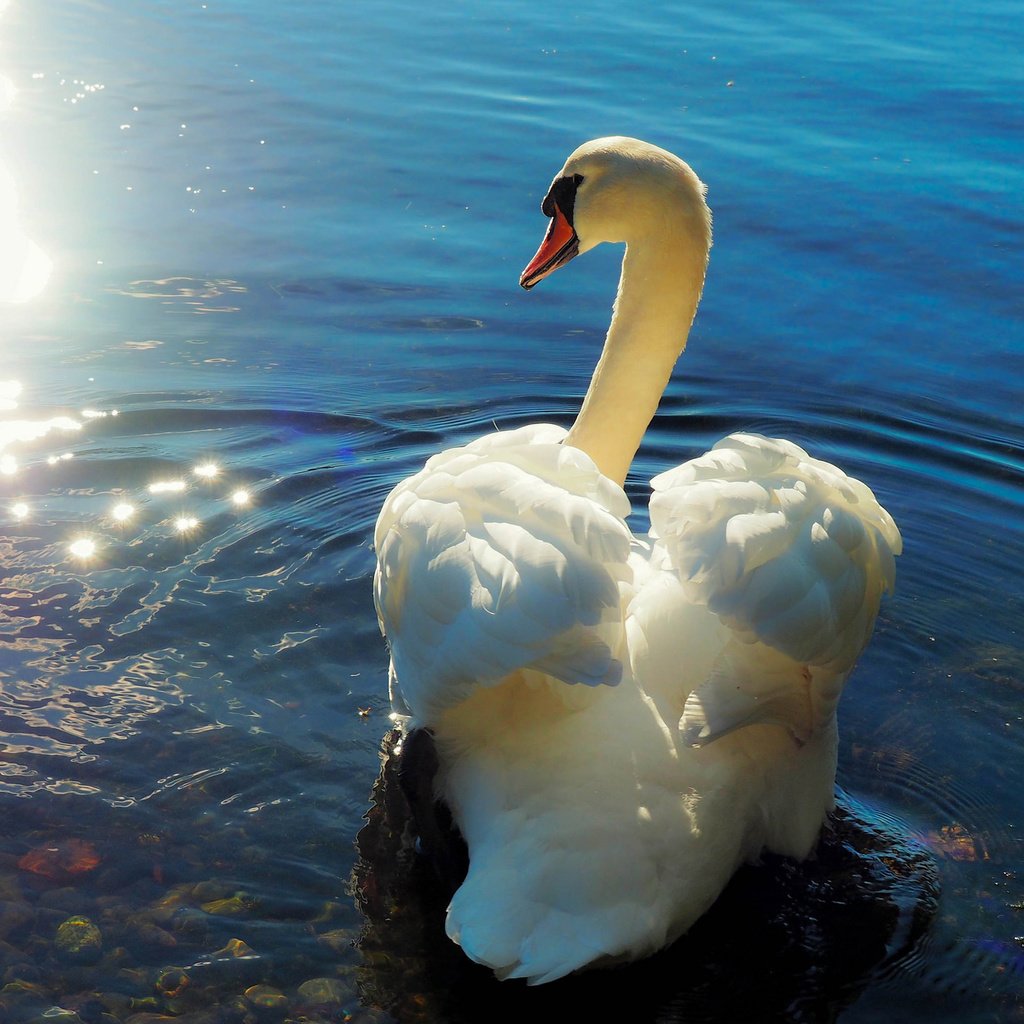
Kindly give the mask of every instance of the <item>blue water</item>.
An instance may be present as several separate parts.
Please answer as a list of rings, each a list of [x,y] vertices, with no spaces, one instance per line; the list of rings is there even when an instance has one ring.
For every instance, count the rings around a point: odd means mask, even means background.
[[[0,1009],[20,1021],[58,1005],[81,1011],[86,990],[105,992],[104,1013],[185,1015],[218,1006],[227,1021],[246,987],[266,980],[302,1010],[304,981],[331,976],[342,988],[322,1019],[431,1019],[430,971],[413,999],[391,999],[355,942],[364,925],[347,886],[387,723],[386,660],[370,600],[372,522],[387,490],[433,451],[502,425],[572,418],[600,344],[616,279],[618,253],[595,251],[526,295],[516,280],[545,228],[538,203],[569,150],[598,134],[635,134],[681,154],[708,184],[716,231],[708,283],[688,349],[627,483],[642,525],[648,478],[738,427],[789,437],[867,481],[904,531],[897,590],[842,702],[840,784],[934,859],[942,895],[926,936],[900,963],[864,973],[829,1013],[845,1022],[1018,1020],[1024,981],[1024,713],[1024,417],[1024,289],[1021,282],[1024,13],[1016,3],[664,4],[633,10],[621,4],[347,2],[0,0],[0,191],[0,298],[0,390],[0,804],[0,904],[0,960],[5,982]],[[69,913],[87,914],[104,930],[104,959],[84,978],[55,958],[52,934]],[[100,866],[50,877],[19,867],[29,851],[89,842]],[[245,970],[192,967],[236,937],[256,951]],[[191,996],[169,994],[161,969],[192,968]],[[474,998],[503,1000],[496,984]]]

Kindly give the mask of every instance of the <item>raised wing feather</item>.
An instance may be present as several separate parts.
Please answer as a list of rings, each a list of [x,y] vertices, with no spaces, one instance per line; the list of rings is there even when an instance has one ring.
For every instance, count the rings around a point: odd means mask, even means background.
[[[620,589],[629,578],[626,562],[631,536],[623,521],[630,508],[623,491],[601,475],[587,455],[560,443],[566,432],[557,427],[540,425],[492,435],[432,457],[421,472],[399,484],[385,502],[374,534],[378,557],[375,597],[381,627],[389,641],[399,698],[418,721],[428,723],[441,710],[459,703],[477,686],[494,685],[517,669],[532,668],[569,683],[615,684],[621,676],[622,608]]]
[[[894,556],[901,552],[901,538],[894,522],[867,487],[830,464],[816,460],[791,442],[737,433],[722,440],[708,453],[652,480],[651,530],[694,599],[706,605],[744,639],[761,642],[806,665],[831,665],[841,670],[850,668],[869,637],[882,593],[894,585]]]
[[[894,558],[902,550],[899,530],[867,486],[827,463],[813,459],[791,442],[738,433],[725,438],[706,454],[652,480],[651,519],[656,555],[678,575],[691,601],[708,607],[733,633],[709,680],[695,689],[687,701],[682,728],[691,742],[706,741],[751,721],[781,721],[800,739],[831,715],[846,676],[870,637],[882,594],[894,585]]]

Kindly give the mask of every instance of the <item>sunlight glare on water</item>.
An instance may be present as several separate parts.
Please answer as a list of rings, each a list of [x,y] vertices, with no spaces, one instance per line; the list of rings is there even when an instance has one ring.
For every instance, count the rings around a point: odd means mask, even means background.
[[[187,488],[187,482],[181,479],[155,481],[149,484],[148,490],[151,494],[178,493],[184,492]]]
[[[111,511],[112,518],[117,522],[121,523],[131,519],[135,512],[134,506],[128,503],[123,502],[115,505]]]
[[[98,547],[96,541],[90,537],[79,537],[71,542],[68,547],[69,552],[77,558],[84,560],[91,559],[97,552]]]
[[[17,456],[6,449],[30,444],[44,438],[52,432],[74,433],[81,430],[82,423],[70,416],[58,415],[48,419],[36,420],[16,418],[0,419],[0,475],[13,476],[18,472],[19,465]],[[0,412],[11,412],[17,409],[23,388],[22,382],[17,380],[0,381]]]
[[[24,230],[18,204],[18,197],[14,178],[0,160],[0,281],[0,303],[25,303],[39,294],[45,287],[52,269],[52,261]],[[16,89],[10,80],[0,75],[0,120],[15,99]],[[0,16],[4,8],[0,4]]]
[[[10,380],[0,380],[0,411],[5,411],[17,408],[17,400],[21,393],[22,389],[22,385],[20,381]]]

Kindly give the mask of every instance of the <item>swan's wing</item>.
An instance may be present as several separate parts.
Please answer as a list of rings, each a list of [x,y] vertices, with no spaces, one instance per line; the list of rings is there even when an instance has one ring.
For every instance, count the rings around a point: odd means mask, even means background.
[[[629,578],[626,562],[631,536],[623,520],[630,510],[623,490],[602,476],[586,454],[561,444],[563,429],[544,425],[495,434],[432,457],[421,472],[399,484],[385,502],[376,527],[375,600],[381,627],[390,644],[396,704],[427,724],[438,711],[462,701],[475,686],[496,684],[515,670],[531,668],[569,683],[615,684],[621,676],[622,604],[620,589]]]
[[[652,480],[651,517],[656,556],[677,575],[690,602],[705,606],[729,629],[728,641],[708,678],[689,695],[681,727],[689,742],[706,742],[750,721],[778,721],[789,725],[795,736],[831,715],[846,677],[870,637],[882,594],[894,587],[894,557],[902,550],[899,530],[868,488],[830,464],[813,459],[791,442],[738,433],[722,440],[710,452]]]

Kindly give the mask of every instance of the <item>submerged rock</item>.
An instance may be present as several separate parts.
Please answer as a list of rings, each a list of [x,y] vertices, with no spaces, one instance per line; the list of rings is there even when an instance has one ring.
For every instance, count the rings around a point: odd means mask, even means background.
[[[191,885],[190,894],[192,901],[200,904],[227,897],[237,889],[237,885],[223,879],[207,879]]]
[[[23,895],[23,890],[17,875],[17,858],[0,853],[0,900],[20,900]]]
[[[49,879],[66,883],[75,876],[94,870],[100,863],[100,857],[93,843],[77,838],[72,838],[33,848],[21,857],[17,864],[20,869]]]
[[[256,1010],[284,1012],[288,1007],[288,999],[281,991],[265,984],[256,984],[245,990],[244,997]]]
[[[29,903],[22,901],[0,901],[0,939],[5,939],[30,925],[35,919],[35,912]]]
[[[193,892],[194,886],[186,882],[174,886],[168,890],[158,899],[151,904],[150,911],[155,920],[166,924],[180,908],[189,906],[194,900]]]
[[[53,994],[43,987],[26,983],[12,982],[4,986],[0,993],[0,1020],[5,1022],[32,1021],[53,1005]]]
[[[210,958],[215,959],[248,958],[252,958],[258,956],[254,949],[243,940],[237,938],[233,938],[228,941],[226,945],[210,954]]]
[[[237,892],[230,896],[203,903],[201,909],[208,914],[216,916],[236,916],[249,913],[255,906],[255,899],[245,892]]]
[[[18,978],[5,983],[0,993],[6,995],[27,994],[35,996],[41,999],[49,998],[50,992],[43,984],[34,981]]]
[[[341,955],[350,951],[354,945],[358,936],[349,929],[340,928],[322,933],[317,937],[318,941],[335,953]]]
[[[174,998],[180,995],[190,984],[191,980],[187,972],[178,967],[169,967],[162,970],[156,979],[155,986],[157,992],[169,998]]]
[[[223,992],[232,991],[239,993],[239,998],[242,1002],[240,993],[247,987],[262,982],[265,978],[266,964],[263,957],[242,940],[233,937],[223,948],[202,955],[186,968],[195,986],[211,986]]]
[[[51,889],[41,893],[37,903],[41,907],[64,912],[65,916],[80,910],[82,905],[82,895],[78,887],[73,885],[69,885]]]
[[[12,961],[4,970],[0,984],[4,986],[13,983],[25,982],[33,984],[40,984],[42,980],[42,972],[38,964],[32,963],[24,959],[24,955],[19,952],[16,957],[12,957]]]
[[[55,949],[59,957],[67,962],[78,964],[94,963],[101,956],[103,943],[101,930],[89,919],[82,916],[74,916],[67,919],[58,927],[55,940]]]
[[[132,945],[136,948],[151,953],[158,953],[175,948],[178,944],[176,937],[165,929],[139,915],[134,917],[130,921]]]
[[[179,940],[199,945],[207,944],[211,931],[209,916],[197,908],[183,907],[175,912],[169,923],[170,930]]]
[[[316,1006],[338,1006],[350,999],[352,995],[351,990],[342,982],[337,979],[328,977],[312,978],[298,986],[298,994],[303,1003]]]
[[[84,1024],[118,1024],[128,1013],[129,1003],[125,1000],[118,1003],[117,999],[110,994],[88,993],[83,993],[66,1001],[66,1008],[73,1009]],[[118,1014],[114,1014],[117,1009],[125,1012]]]
[[[137,1011],[136,1016],[146,1014],[151,1014],[155,1017],[164,1018],[159,1012],[162,1008],[160,1002],[156,997],[150,996],[130,1000],[130,1008]],[[134,1016],[128,1019],[134,1020]]]
[[[84,1024],[78,1013],[60,1006],[52,1006],[44,1011],[33,1020],[31,1024]]]

